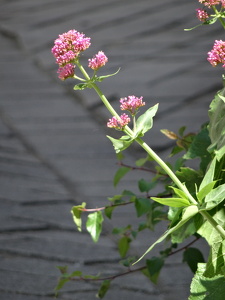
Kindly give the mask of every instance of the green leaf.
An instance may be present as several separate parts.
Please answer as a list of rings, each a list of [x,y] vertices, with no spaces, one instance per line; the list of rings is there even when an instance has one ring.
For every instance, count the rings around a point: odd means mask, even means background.
[[[115,139],[109,136],[106,136],[109,138],[113,145],[116,153],[118,153],[124,150],[130,146],[132,144],[133,140],[134,139],[132,139],[128,136],[123,136],[119,139]]]
[[[190,219],[195,216],[198,212],[198,207],[194,205],[192,205],[183,209],[183,213],[179,222],[174,226],[170,228],[166,231],[164,233],[157,241],[150,246],[147,250],[135,263],[135,264],[138,262],[148,253],[159,243],[166,239],[167,237],[178,229],[182,226]]]
[[[182,183],[185,183],[185,185],[189,191],[190,193],[194,195],[196,192],[196,184],[198,187],[202,179],[202,175],[197,171],[191,168],[187,167],[181,167],[180,170],[175,173]]]
[[[137,217],[139,217],[146,213],[147,213],[152,210],[152,205],[150,201],[150,199],[144,198],[136,198],[135,202],[135,206],[137,214]]]
[[[151,160],[151,159],[148,154],[145,158],[141,158],[139,159],[135,162],[136,166],[140,167],[144,165],[147,161]]]
[[[193,159],[199,157],[200,157],[201,161],[201,165],[200,166],[203,171],[205,171],[208,165],[209,161],[211,161],[211,156],[207,149],[211,143],[209,136],[209,133],[207,128],[203,128],[194,138],[187,152],[183,157],[185,159]]]
[[[81,220],[82,209],[86,207],[86,203],[84,202],[83,201],[82,205],[80,205],[72,207],[71,214],[72,212],[73,219],[75,223],[77,226],[78,231],[82,232],[82,218]]]
[[[153,124],[153,118],[155,115],[158,109],[158,104],[156,104],[156,105],[150,108],[143,114],[137,119],[136,126],[136,135],[138,136],[142,136],[148,131],[152,128]]]
[[[204,198],[211,192],[215,185],[217,181],[213,181],[209,183],[205,186],[197,193],[197,197],[200,203],[201,203]]]
[[[184,192],[181,190],[172,186],[168,186],[173,189],[174,193],[181,198],[189,200],[187,199],[189,199],[185,192]]]
[[[147,268],[149,275],[150,280],[155,284],[157,283],[157,280],[160,273],[160,271],[164,264],[164,259],[160,257],[152,257],[152,258],[147,260],[146,262]]]
[[[201,263],[198,264],[198,269],[192,281],[191,286],[191,291],[190,296],[187,300],[224,300],[225,290],[225,278],[223,275],[219,275],[209,278],[204,276],[203,274],[205,270],[205,264]]]
[[[111,74],[100,76],[96,76],[91,79],[93,81],[91,82],[99,81],[97,82],[102,82],[103,80],[107,78],[115,75],[119,73],[120,69],[120,67],[116,72]]]
[[[195,273],[197,270],[198,263],[204,263],[205,261],[203,256],[200,250],[196,248],[187,248],[183,253],[183,262],[186,262],[190,268],[193,273]]]
[[[57,285],[54,290],[55,290],[55,292],[56,296],[57,296],[60,289],[62,289],[65,284],[71,280],[68,278],[60,278]]]
[[[207,264],[206,265],[206,269],[203,275],[207,277],[212,277],[218,275],[223,275],[224,273],[223,268],[224,270],[225,262],[225,241],[220,241],[222,240],[216,242],[215,241],[210,250],[210,252]]]
[[[198,214],[196,215],[185,223],[184,225],[171,234],[171,242],[175,244],[183,243],[185,239],[195,234],[198,229],[202,224],[202,218],[200,214]]]
[[[102,223],[104,219],[103,220],[102,212],[100,211],[96,212],[95,212],[88,215],[88,218],[86,224],[87,231],[89,232],[94,242],[97,242],[99,238],[100,234],[102,230]]]
[[[215,151],[216,156],[219,161],[222,158],[225,153],[225,117],[224,119],[225,111],[225,102],[224,98],[225,88],[224,88],[216,94],[216,95],[210,106],[209,115],[210,121],[208,126],[209,134],[211,140],[211,144],[208,148],[209,152]]]
[[[131,240],[128,236],[124,236],[119,240],[118,245],[119,253],[122,258],[124,258],[126,255],[128,250],[129,250]]]
[[[110,287],[111,281],[109,280],[104,280],[102,283],[100,288],[96,296],[98,298],[102,299],[105,295]]]
[[[198,229],[197,233],[203,237],[208,243],[212,248],[216,243],[217,243],[223,240],[222,239],[221,235],[218,232],[209,222],[205,220],[205,221],[199,229]],[[224,203],[222,203],[217,207],[216,207],[208,212],[218,224],[224,228],[225,226],[225,214]]]
[[[199,187],[199,191],[200,191],[206,186],[212,182],[213,182],[215,170],[216,164],[216,157],[214,157],[214,158],[210,164],[208,169]]]
[[[202,206],[201,205],[201,210],[210,210],[215,207],[219,205],[225,198],[225,184],[223,184],[212,190],[206,195],[205,200]]]
[[[131,169],[132,168],[126,167],[120,167],[117,171],[114,177],[113,184],[114,182],[114,186],[115,188],[120,181]]]
[[[89,84],[87,83],[81,83],[76,85],[75,85],[73,89],[76,90],[83,90],[87,88],[89,88]]]
[[[110,220],[112,216],[112,214],[113,210],[114,212],[115,206],[109,206],[105,208],[105,214]]]
[[[157,182],[155,181],[150,182],[143,179],[142,179],[138,181],[138,185],[140,192],[148,192],[156,186]]]
[[[170,206],[173,207],[179,207],[190,206],[190,202],[186,199],[182,198],[163,198],[151,197],[151,199],[155,201],[164,205]]]

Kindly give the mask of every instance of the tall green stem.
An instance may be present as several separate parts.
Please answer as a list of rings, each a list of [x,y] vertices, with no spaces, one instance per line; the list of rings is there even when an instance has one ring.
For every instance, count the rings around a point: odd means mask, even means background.
[[[162,159],[154,152],[152,148],[147,145],[141,138],[138,137],[134,139],[136,140],[136,141],[149,155],[151,157],[155,160],[155,162],[159,164],[172,180],[188,197],[190,202],[194,205],[195,205],[199,204],[197,202],[192,196],[186,187],[178,178]],[[93,82],[91,82],[91,79],[83,67],[78,61],[77,65],[87,81],[90,82],[90,83],[102,101],[110,113],[114,116],[118,118],[119,116],[115,110],[113,108],[99,87]],[[225,239],[225,230],[205,211],[200,211],[201,215],[218,231],[221,236]],[[125,126],[124,131],[125,132],[133,139],[135,135],[133,131],[127,126]]]

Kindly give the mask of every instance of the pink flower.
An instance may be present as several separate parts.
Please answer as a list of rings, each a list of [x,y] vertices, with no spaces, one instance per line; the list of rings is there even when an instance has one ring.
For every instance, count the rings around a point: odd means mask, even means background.
[[[208,56],[207,60],[211,63],[212,66],[216,66],[220,63],[222,63],[224,68],[225,68],[225,42],[221,40],[215,40],[213,48],[209,53],[208,51]]]
[[[199,2],[210,8],[211,6],[220,4],[221,1],[219,0],[199,0]]]
[[[197,17],[201,22],[205,22],[209,17],[208,13],[204,10],[202,9],[196,9]]]
[[[72,62],[78,57],[79,53],[87,49],[90,45],[90,38],[85,36],[83,33],[79,33],[78,31],[74,30],[69,30],[69,31],[60,35],[59,35],[58,39],[55,40],[54,45],[51,51],[55,58],[56,58],[56,62],[61,66]]]
[[[132,96],[124,97],[126,98],[121,98],[120,101],[121,105],[120,106],[121,110],[126,110],[130,112],[132,114],[130,115],[135,115],[140,107],[145,105],[145,102],[142,101],[143,97],[141,97],[139,98],[133,95]]]
[[[89,62],[88,68],[89,67],[94,70],[98,70],[98,69],[106,64],[107,61],[108,63],[108,59],[104,53],[105,52],[99,51],[93,58],[88,60]]]
[[[110,119],[109,120],[107,124],[107,127],[112,128],[114,128],[120,130],[124,128],[122,127],[125,127],[130,121],[130,119],[128,115],[124,113],[125,114],[122,114],[118,120],[115,116]]]
[[[222,7],[225,7],[225,0],[221,0],[221,3]]]
[[[64,66],[59,68],[57,72],[59,74],[58,77],[60,79],[64,81],[66,79],[74,76],[75,66],[72,64],[68,64]]]

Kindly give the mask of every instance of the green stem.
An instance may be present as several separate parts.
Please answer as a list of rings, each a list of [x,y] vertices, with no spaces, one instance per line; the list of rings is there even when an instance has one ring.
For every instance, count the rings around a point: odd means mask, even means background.
[[[212,218],[214,217],[211,217],[207,211],[200,211],[201,215],[212,225],[223,238],[224,240],[225,238],[225,230]]]
[[[218,17],[219,20],[224,29],[225,29],[225,23],[222,17]],[[220,12],[218,12],[217,8],[214,6],[212,6],[213,9],[216,15],[216,16],[220,16]]]
[[[136,141],[149,155],[151,157],[156,161],[168,175],[177,186],[178,187],[188,196],[189,200],[193,205],[197,205],[198,204],[196,200],[191,195],[186,187],[178,178],[162,159],[154,152],[152,148],[147,145],[142,139],[138,137],[139,138],[135,138]],[[118,117],[120,116],[117,113],[113,108],[107,99],[98,86],[94,83],[92,83],[92,86],[108,110],[113,116]],[[221,236],[225,239],[225,231],[206,211],[200,211],[201,215],[218,231]],[[78,60],[77,65],[82,73],[86,79],[86,80],[90,82],[90,78],[89,76],[83,67]],[[128,126],[125,126],[124,131],[125,132],[132,138],[136,135],[135,134]]]
[[[162,159],[153,151],[151,147],[150,147],[140,138],[136,138],[136,142],[155,160],[163,169],[177,186],[178,187],[187,195],[189,199],[192,204],[197,205],[197,202],[192,196],[189,192],[186,187],[178,178],[174,173]]]

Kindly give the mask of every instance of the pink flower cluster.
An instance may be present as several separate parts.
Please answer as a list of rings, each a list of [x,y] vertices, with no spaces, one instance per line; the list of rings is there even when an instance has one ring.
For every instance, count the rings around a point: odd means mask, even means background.
[[[211,7],[214,5],[217,5],[221,3],[221,2],[225,2],[224,1],[216,0],[199,0],[199,2],[210,8]]]
[[[138,110],[140,107],[145,105],[145,102],[142,101],[143,97],[141,97],[139,98],[133,95],[131,96],[130,96],[123,98],[120,99],[120,104],[121,102],[120,109],[123,110],[127,110],[133,117],[138,111]],[[107,124],[108,127],[117,129],[122,130],[124,126],[126,126],[130,121],[130,117],[126,114],[125,113],[120,116],[120,119],[116,118],[117,117],[112,117]]]
[[[209,53],[208,51],[208,56],[207,60],[211,63],[211,65],[215,67],[216,66],[220,63],[222,63],[224,68],[225,68],[225,42],[221,40],[215,40],[213,48]]]
[[[60,35],[59,35],[58,39],[56,39],[54,43],[54,47],[52,49],[52,53],[56,59],[57,64],[61,66],[74,61],[82,51],[86,50],[90,45],[90,38],[86,37],[83,33],[80,33],[75,30],[69,30],[69,31]]]
[[[209,17],[208,13],[206,11],[202,9],[196,9],[197,18],[202,22],[205,22]]]
[[[140,107],[145,105],[145,102],[142,101],[143,97],[141,97],[139,98],[133,95],[132,96],[124,97],[126,98],[121,98],[120,101],[121,105],[120,106],[121,110],[126,110],[130,112],[132,114],[130,115],[135,115]]]
[[[59,67],[59,68],[57,72],[59,74],[58,77],[60,79],[64,81],[66,79],[74,76],[75,67],[76,66],[72,64],[68,64],[62,67]]]
[[[108,59],[104,53],[105,52],[99,51],[93,58],[88,60],[89,61],[89,65],[88,66],[92,69],[96,71],[97,70],[101,67],[105,65],[108,61]]]
[[[128,115],[124,113],[124,114],[121,115],[119,119],[115,117],[110,118],[107,124],[107,127],[112,128],[119,129],[117,130],[122,130],[130,121],[130,119]]]
[[[55,40],[54,45],[51,51],[53,55],[56,58],[56,62],[59,66],[60,67],[58,71],[60,80],[63,80],[74,75],[74,68],[75,68],[72,64],[77,57],[79,56],[80,52],[84,51],[85,50],[91,45],[89,37],[85,37],[85,35],[75,30],[69,30],[69,31],[58,36],[59,37]]]

